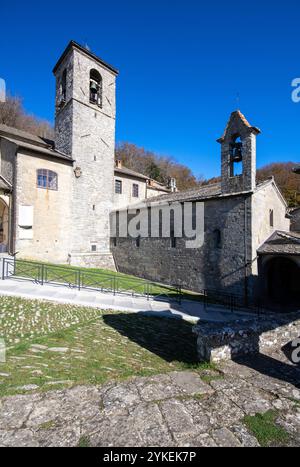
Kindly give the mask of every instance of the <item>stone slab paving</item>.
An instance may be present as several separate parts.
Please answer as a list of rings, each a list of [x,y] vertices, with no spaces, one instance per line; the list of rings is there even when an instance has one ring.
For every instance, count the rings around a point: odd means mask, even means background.
[[[220,368],[220,372],[216,378],[216,371],[207,370],[206,379],[200,377],[198,373],[192,371],[172,372],[156,376],[135,378],[122,382],[111,382],[102,386],[79,386],[69,389],[13,396],[2,399],[0,403],[0,446],[78,446],[82,437],[92,446],[152,446],[177,446],[181,447],[194,446],[215,446],[252,447],[259,446],[257,439],[249,432],[243,422],[244,416],[267,412],[270,408],[279,412],[277,421],[290,435],[289,446],[300,446],[300,390],[297,384],[269,376],[248,365],[230,362]]]

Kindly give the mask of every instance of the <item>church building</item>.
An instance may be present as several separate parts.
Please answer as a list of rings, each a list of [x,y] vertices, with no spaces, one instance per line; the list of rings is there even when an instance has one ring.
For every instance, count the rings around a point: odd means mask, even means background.
[[[240,111],[233,112],[222,136],[218,141],[221,147],[221,182],[178,193],[174,181],[167,187],[148,177],[124,167],[120,161],[115,161],[116,81],[118,71],[88,50],[71,40],[53,69],[56,82],[55,113],[55,137],[52,141],[0,124],[0,248],[2,253],[15,254],[19,258],[80,266],[112,269],[168,284],[176,284],[195,291],[216,290],[240,295],[247,299],[259,294],[277,300],[278,287],[283,299],[299,300],[300,280],[300,233],[290,231],[290,220],[287,214],[287,204],[273,178],[260,183],[256,182],[256,139],[261,131],[249,123]],[[170,205],[187,201],[204,203],[204,240],[201,248],[185,249],[185,237],[172,235],[168,238],[133,238],[110,234],[112,213],[125,211],[143,201],[147,210],[154,205]]]

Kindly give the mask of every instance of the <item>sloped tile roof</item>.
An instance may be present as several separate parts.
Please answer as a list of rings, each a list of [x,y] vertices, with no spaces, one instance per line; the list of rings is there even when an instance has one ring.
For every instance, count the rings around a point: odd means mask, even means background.
[[[264,244],[260,246],[258,250],[258,254],[279,254],[296,255],[300,255],[300,233],[292,232],[279,231],[275,231]]]

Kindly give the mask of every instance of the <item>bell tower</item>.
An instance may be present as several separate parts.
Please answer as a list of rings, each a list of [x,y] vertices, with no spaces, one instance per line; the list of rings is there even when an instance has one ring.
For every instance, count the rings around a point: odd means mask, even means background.
[[[257,127],[252,127],[241,112],[238,110],[231,114],[223,135],[218,141],[221,145],[221,187],[222,193],[231,193],[254,190],[256,183],[256,136],[261,132]]]
[[[72,205],[72,218],[69,260],[70,264],[89,266],[113,267],[113,260],[110,252],[109,229],[109,213],[112,207],[113,195],[116,105],[115,104],[115,85],[118,72],[114,68],[103,61],[89,50],[71,40],[53,70],[56,80],[55,139],[56,149],[72,157],[74,161],[72,177],[73,182]]]

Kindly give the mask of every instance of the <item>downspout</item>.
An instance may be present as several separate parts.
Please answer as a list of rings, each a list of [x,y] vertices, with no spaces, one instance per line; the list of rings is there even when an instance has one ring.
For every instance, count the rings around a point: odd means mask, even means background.
[[[247,248],[248,232],[247,211],[247,202],[248,198],[246,197],[245,196],[244,207],[244,249],[245,267],[244,288],[244,298],[245,304],[247,307],[248,303],[248,253]]]
[[[11,200],[12,201],[11,212],[11,228],[10,241],[9,254],[13,256],[15,254],[16,242],[16,221],[17,215],[16,211],[17,207],[16,199],[17,191],[17,165],[18,159],[17,161],[18,148],[16,148],[14,163],[13,174],[13,181],[12,186],[13,184]]]

